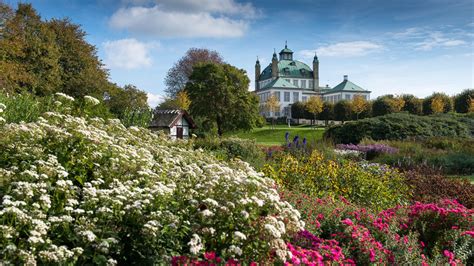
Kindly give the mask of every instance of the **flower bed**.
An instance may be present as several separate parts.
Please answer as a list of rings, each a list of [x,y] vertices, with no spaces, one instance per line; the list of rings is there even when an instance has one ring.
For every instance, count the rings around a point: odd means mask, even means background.
[[[118,120],[87,119],[56,113],[47,113],[36,122],[0,125],[3,140],[0,144],[0,177],[2,184],[0,195],[2,199],[0,213],[0,251],[2,263],[79,264],[139,264],[170,263],[173,257],[180,255],[195,259],[203,258],[206,251],[214,251],[222,260],[257,261],[285,261],[291,257],[284,241],[303,228],[298,211],[280,199],[273,181],[256,172],[246,163],[237,160],[228,163],[217,160],[203,151],[190,149],[178,142],[172,143],[146,129],[131,127],[127,129]]]

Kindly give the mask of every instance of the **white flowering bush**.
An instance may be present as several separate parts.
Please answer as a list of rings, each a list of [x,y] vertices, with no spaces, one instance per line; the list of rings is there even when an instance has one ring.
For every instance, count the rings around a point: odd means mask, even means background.
[[[126,128],[117,120],[111,119],[106,121],[100,118],[83,118],[48,111],[34,123],[0,123],[0,264],[118,264],[152,264],[169,263],[173,256],[182,255],[192,258],[202,257],[205,251],[212,251],[224,258],[234,258],[242,262],[277,260],[284,261],[291,256],[284,242],[304,226],[297,211],[288,203],[280,199],[273,182],[241,161],[221,162],[201,150],[193,150],[178,142],[170,142],[146,129],[134,127]]]

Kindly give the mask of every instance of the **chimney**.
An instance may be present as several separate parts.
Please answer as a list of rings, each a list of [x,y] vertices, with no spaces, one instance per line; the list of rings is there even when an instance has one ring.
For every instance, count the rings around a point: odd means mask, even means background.
[[[344,75],[343,78],[344,76],[344,81],[347,81],[348,79],[348,75]]]

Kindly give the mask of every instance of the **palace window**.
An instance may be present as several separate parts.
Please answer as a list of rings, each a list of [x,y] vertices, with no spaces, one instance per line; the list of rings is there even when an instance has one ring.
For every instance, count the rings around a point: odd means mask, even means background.
[[[299,99],[299,92],[293,92],[293,102],[297,102]]]
[[[284,107],[284,111],[283,109],[284,113],[284,116],[288,116],[287,117],[290,115],[290,108],[288,107]]]
[[[290,100],[290,92],[284,92],[284,100],[285,102],[289,102]]]
[[[293,85],[297,87],[298,87],[298,80],[294,79],[293,81]]]
[[[313,87],[313,80],[309,80],[308,84],[309,82],[309,84],[308,88],[312,89]]]
[[[301,88],[306,88],[306,80],[301,80]]]
[[[346,100],[350,100],[351,99],[351,95],[350,94],[346,94],[345,97]]]
[[[274,93],[274,94],[277,100],[280,102],[280,93],[281,92],[277,91],[275,92]]]
[[[307,100],[307,96],[302,96],[302,102],[306,102]]]

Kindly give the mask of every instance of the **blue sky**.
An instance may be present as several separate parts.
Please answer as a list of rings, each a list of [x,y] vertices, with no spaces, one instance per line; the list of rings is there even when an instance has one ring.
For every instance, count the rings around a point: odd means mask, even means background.
[[[316,50],[320,60],[320,74],[321,84],[337,85],[345,74],[355,83],[373,92],[372,97],[390,93],[395,94],[409,93],[424,97],[435,91],[442,91],[452,95],[466,88],[474,88],[474,0],[321,0],[317,1],[303,0],[246,1],[242,0],[82,0],[55,1],[38,0],[30,1],[44,19],[67,17],[80,24],[88,34],[87,40],[98,48],[99,55],[110,71],[110,80],[121,85],[133,84],[148,92],[151,104],[155,105],[164,93],[164,78],[169,68],[191,47],[203,47],[218,51],[229,64],[245,69],[253,82],[255,60],[258,55],[263,66],[268,64],[274,48],[279,51],[287,40],[295,58],[311,65],[312,56]],[[2,0],[15,7],[17,1]]]

